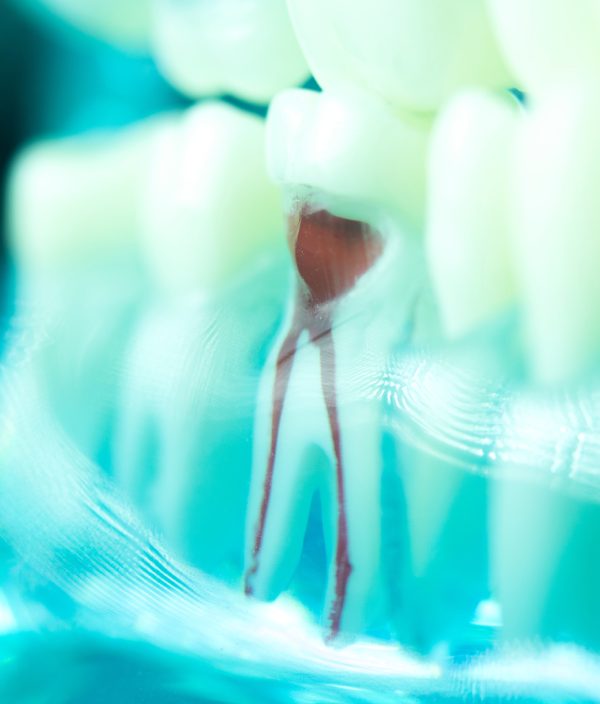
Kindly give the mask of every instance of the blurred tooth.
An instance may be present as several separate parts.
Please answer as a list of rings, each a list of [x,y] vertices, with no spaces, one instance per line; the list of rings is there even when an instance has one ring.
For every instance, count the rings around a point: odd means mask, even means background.
[[[410,227],[420,231],[422,227],[425,198],[425,168],[431,120],[391,113],[385,105],[366,95],[342,96],[327,92],[319,93],[303,90],[288,90],[274,99],[269,112],[267,150],[270,174],[277,182],[295,184],[308,184],[315,189],[340,196],[350,202],[367,202],[372,207],[380,207],[399,215]]]
[[[600,68],[600,45],[598,41],[600,30],[600,9],[596,0],[552,0],[488,0],[490,11],[503,51],[516,76],[520,88],[535,94],[562,82],[587,76],[593,79]]]
[[[115,135],[89,136],[30,146],[17,160],[9,187],[8,209],[11,244],[18,266],[21,310],[30,340],[30,369],[57,418],[84,452],[95,457],[107,431],[112,410],[115,382],[114,369],[119,363],[129,327],[142,293],[143,278],[136,250],[139,205],[142,175],[146,173],[151,141],[163,124],[161,118]]]
[[[270,264],[262,264],[262,257],[277,250],[284,228],[279,192],[268,180],[264,163],[264,122],[229,106],[207,103],[192,109],[162,133],[152,160],[144,202],[143,241],[157,288],[157,301],[142,320],[127,355],[119,433],[116,443],[116,475],[132,496],[141,503],[177,552],[200,567],[230,578],[240,574],[244,515],[250,469],[250,441],[260,356],[281,312],[282,284]]]
[[[154,43],[158,62],[167,77],[179,89],[193,97],[225,93],[233,93],[251,101],[265,103],[279,90],[302,83],[307,79],[309,72],[291,27],[284,0],[219,0],[213,3],[202,0],[155,0]]]
[[[443,112],[436,126],[430,157],[427,241],[430,267],[446,331],[451,336],[462,336],[515,301],[516,287],[509,241],[508,193],[513,163],[513,151],[519,123],[519,109],[514,100],[480,92],[469,92],[456,97]]]
[[[164,290],[179,293],[192,290],[212,291],[225,283],[234,275],[248,266],[248,262],[257,251],[281,238],[284,227],[279,191],[268,180],[264,163],[264,122],[257,117],[221,103],[205,103],[188,111],[182,118],[165,130],[157,142],[143,203],[142,227],[146,253],[154,276]]]
[[[596,187],[600,180],[600,134],[597,127],[600,116],[600,93],[590,84],[573,85],[547,94],[527,117],[519,140],[515,189],[516,200],[513,223],[527,339],[533,375],[540,381],[551,383],[565,381],[582,375],[596,364],[600,350],[600,319],[595,302],[600,300],[600,278],[596,267],[600,257],[600,211]]]
[[[479,85],[502,87],[511,84],[493,36],[484,0],[421,0],[417,3],[412,0],[354,0],[351,4],[344,0],[287,0],[293,24],[312,71],[323,88],[346,91],[358,88],[375,93],[397,106],[431,112],[461,86]]]
[[[127,48],[138,49],[147,49],[149,42],[151,27],[151,0],[78,0],[39,0],[77,27],[86,32]]]

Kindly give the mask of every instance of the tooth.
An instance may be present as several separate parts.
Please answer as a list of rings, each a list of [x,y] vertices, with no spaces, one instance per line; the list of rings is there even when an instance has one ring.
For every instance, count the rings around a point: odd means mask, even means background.
[[[149,41],[151,26],[151,0],[87,0],[83,3],[78,0],[38,0],[44,4],[76,26],[86,32],[126,47],[136,49],[146,49]]]
[[[487,0],[495,29],[507,61],[511,65],[520,87],[534,95],[562,82],[586,75],[593,80],[597,74],[600,63],[600,50],[598,46],[598,34],[600,30],[600,14],[597,3],[591,0],[573,3],[568,0],[560,0],[550,3],[543,0]]]
[[[407,226],[417,231],[422,230],[425,205],[426,159],[432,123],[430,119],[392,113],[378,101],[365,94],[339,95],[332,92],[319,93],[303,90],[289,90],[278,95],[272,102],[268,119],[267,160],[272,179],[282,183],[309,184],[312,188],[336,195],[350,202],[367,202],[373,207],[387,208],[397,214]],[[361,212],[356,212],[357,217],[364,216],[364,205]]]
[[[37,144],[26,149],[17,160],[10,179],[8,202],[8,225],[13,253],[18,264],[20,313],[26,313],[27,330],[32,339],[31,369],[58,418],[84,451],[94,457],[99,450],[110,421],[115,381],[113,371],[125,342],[125,331],[138,303],[143,280],[136,252],[140,182],[146,170],[151,141],[162,123],[159,118],[117,134],[73,138]],[[111,285],[107,289],[105,277],[110,277]]]
[[[149,514],[180,554],[203,568],[230,578],[240,571],[243,542],[243,519],[251,463],[250,444],[259,355],[280,313],[281,286],[271,264],[284,228],[279,192],[268,180],[264,163],[264,121],[224,104],[206,103],[192,109],[162,133],[150,165],[143,206],[141,239],[156,289],[156,304],[149,309],[135,333],[126,359],[119,431],[115,446],[116,475],[132,497],[144,503]],[[200,540],[199,535],[214,535],[214,541]]]
[[[510,80],[493,35],[484,0],[474,0],[467,3],[454,0],[379,0],[375,3],[359,0],[350,4],[342,0],[287,0],[293,24],[313,74],[324,89],[346,90],[358,88],[375,93],[398,106],[423,111],[435,110],[460,87],[472,85],[503,87],[510,85]]]
[[[443,111],[436,125],[430,156],[427,232],[427,249],[431,273],[446,331],[451,338],[463,335],[504,310],[516,301],[516,285],[511,253],[509,211],[509,187],[511,180],[515,142],[519,125],[519,108],[512,98],[503,98],[480,91],[471,91],[457,96]]]
[[[381,405],[360,391],[361,370],[368,364],[383,364],[391,345],[403,329],[420,280],[418,249],[399,223],[423,218],[418,206],[422,199],[419,168],[412,184],[408,173],[420,148],[423,161],[427,130],[405,125],[373,102],[291,90],[276,99],[269,115],[268,148],[271,173],[285,186],[291,199],[289,241],[296,270],[296,283],[283,329],[263,372],[257,410],[254,457],[247,526],[245,589],[248,595],[274,599],[292,578],[301,550],[310,503],[316,489],[322,492],[325,504],[324,527],[332,545],[325,612],[329,639],[360,631],[368,620],[369,607],[376,604],[379,585],[380,536]],[[311,449],[318,446],[329,460],[326,464],[315,462]],[[405,147],[408,160],[401,159]]]
[[[294,36],[283,0],[222,0],[218,2],[165,0],[157,0],[155,5],[154,46],[159,66],[176,87],[193,97],[229,92],[251,101],[266,103],[278,90],[304,82],[309,74],[304,58]]]

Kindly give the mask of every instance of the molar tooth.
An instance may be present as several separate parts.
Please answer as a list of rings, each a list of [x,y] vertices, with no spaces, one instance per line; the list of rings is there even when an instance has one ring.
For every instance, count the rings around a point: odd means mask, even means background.
[[[464,335],[514,302],[516,298],[516,285],[510,248],[509,187],[512,171],[515,141],[519,124],[519,109],[514,101],[480,91],[472,91],[459,95],[445,108],[436,125],[430,155],[428,216],[427,221],[427,248],[431,272],[446,330],[451,337]]]
[[[432,121],[427,118],[416,118],[406,113],[393,113],[385,105],[365,94],[341,95],[333,92],[317,93],[305,90],[289,90],[278,95],[271,104],[268,118],[267,159],[272,178],[277,182],[304,184],[331,194],[336,194],[350,202],[368,202],[371,208],[380,207],[398,214],[412,228],[421,231],[425,201],[426,159]]]
[[[134,498],[145,502],[146,511],[177,552],[198,566],[230,579],[240,575],[243,540],[243,520],[251,462],[250,444],[261,347],[274,329],[281,308],[282,284],[272,260],[279,256],[277,240],[284,227],[278,190],[268,180],[264,163],[264,121],[224,104],[205,103],[189,110],[162,133],[150,166],[144,204],[142,241],[156,288],[156,298],[139,325],[127,356],[121,402],[120,432],[116,442],[116,475]]]
[[[283,0],[220,0],[214,3],[203,0],[189,0],[184,3],[173,0],[155,0],[154,44],[158,62],[168,79],[181,90],[191,96],[213,95],[228,92],[254,102],[266,103],[278,90],[304,82],[310,73],[294,36]]]
[[[600,30],[600,11],[595,0],[584,0],[574,3],[569,0],[556,0],[550,3],[543,0],[487,0],[490,7],[490,12],[496,31],[507,61],[512,67],[517,78],[519,87],[534,95],[566,80],[578,79],[585,75],[591,78],[597,76],[600,65],[600,48],[598,44],[598,37]]]
[[[510,84],[509,76],[497,47],[488,16],[485,0],[422,0],[416,3],[411,0],[356,0],[350,4],[342,0],[287,0],[292,21],[313,73],[323,88],[346,92],[358,89],[372,92],[400,107],[422,111],[434,111],[460,86],[483,85],[500,88]]]

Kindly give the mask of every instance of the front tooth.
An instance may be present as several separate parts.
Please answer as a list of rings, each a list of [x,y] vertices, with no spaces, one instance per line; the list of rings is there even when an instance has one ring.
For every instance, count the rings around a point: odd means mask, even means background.
[[[510,84],[509,76],[496,45],[484,0],[422,0],[416,3],[411,0],[379,0],[372,2],[357,0],[350,4],[342,0],[287,0],[293,24],[312,71],[323,88],[346,91],[358,88],[375,93],[398,106],[421,111],[433,111],[460,86],[477,85],[503,87]]]
[[[84,31],[122,46],[138,50],[147,48],[149,42],[151,22],[151,0],[87,0],[83,3],[78,0],[38,0],[79,28]]]
[[[95,457],[104,438],[112,411],[112,397],[115,385],[114,372],[142,291],[143,279],[136,250],[137,220],[142,176],[146,171],[151,142],[163,123],[161,118],[114,135],[85,136],[30,146],[17,160],[10,179],[8,200],[10,245],[18,265],[19,301],[33,348],[30,357],[30,368],[58,419],[85,452]],[[107,276],[112,284],[106,287]]]
[[[255,252],[270,245],[283,230],[279,191],[268,181],[264,164],[264,122],[256,117],[221,103],[213,102],[203,104],[188,111],[163,134],[157,143],[143,199],[142,230],[146,253],[153,275],[163,290],[176,294],[191,290],[215,290],[246,266]]]
[[[154,44],[158,62],[167,77],[178,89],[193,97],[229,92],[255,102],[266,103],[278,90],[304,82],[310,73],[294,36],[283,0],[221,0],[214,2],[191,0],[182,3],[177,0],[155,0]]]
[[[600,280],[595,263],[600,258],[600,211],[595,187],[600,178],[600,142],[597,126],[600,115],[600,94],[593,83],[556,89],[542,98],[527,117],[519,140],[515,182],[514,230],[519,279],[522,295],[526,337],[532,372],[537,380],[549,383],[563,382],[581,376],[595,366],[600,349],[600,317],[593,302],[600,298]]]
[[[340,95],[333,92],[317,93],[305,90],[289,90],[278,95],[271,104],[268,121],[267,160],[272,179],[282,183],[309,184],[314,188],[340,197],[350,202],[365,202],[395,213],[412,229],[421,231],[425,206],[426,158],[432,123],[430,119],[392,113],[385,105],[367,95]],[[359,218],[365,214],[357,211],[355,215]]]
[[[508,307],[516,298],[516,286],[510,249],[509,188],[512,171],[514,146],[519,124],[519,108],[513,99],[472,91],[456,97],[444,110],[436,125],[430,156],[427,232],[427,246],[430,268],[446,331],[452,337],[464,335]]]
[[[126,360],[119,435],[115,444],[117,477],[135,499],[144,502],[148,513],[169,539],[174,549],[198,566],[229,578],[239,575],[243,538],[243,519],[250,468],[250,441],[260,353],[279,316],[282,282],[273,268],[271,253],[276,253],[284,226],[278,191],[268,180],[264,164],[264,121],[224,104],[206,103],[191,109],[163,132],[150,166],[145,196],[142,239],[156,286],[156,304],[149,309],[136,332]]]
[[[490,7],[490,13],[503,50],[517,78],[519,87],[535,94],[561,82],[587,76],[593,79],[600,67],[600,48],[598,42],[600,27],[600,12],[595,0],[584,0],[574,3],[569,0],[555,0],[551,3],[544,0],[487,0]]]

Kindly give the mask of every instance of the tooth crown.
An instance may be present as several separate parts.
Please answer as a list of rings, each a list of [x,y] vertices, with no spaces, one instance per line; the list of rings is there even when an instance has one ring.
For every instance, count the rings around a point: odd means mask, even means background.
[[[272,103],[267,121],[267,156],[269,172],[274,181],[283,184],[305,185],[345,199],[349,202],[369,202],[371,206],[400,214],[410,227],[419,230],[422,224],[425,196],[425,163],[431,120],[393,114],[382,103],[366,95],[342,95],[331,92],[319,93],[303,90],[291,90],[279,94]]]
[[[372,92],[401,108],[428,111],[436,110],[457,88],[472,85],[482,85],[499,88],[510,84],[509,75],[496,45],[484,0],[380,0],[376,1],[358,0],[349,3],[344,0],[287,0],[292,21],[312,71],[323,88],[346,91],[357,88]]]
[[[600,69],[600,9],[596,0],[581,0],[577,2],[565,0],[488,0],[495,27],[504,52],[517,78],[519,87],[535,94],[559,83],[583,77],[597,77]]]
[[[151,143],[157,130],[161,129],[163,118],[155,118],[116,135],[83,136],[33,145],[21,154],[14,165],[8,191],[8,226],[12,249],[23,273],[71,271],[96,264],[99,260],[122,256],[123,251],[134,250],[138,227],[138,212],[142,178],[147,169]]]
[[[515,302],[517,296],[509,218],[511,181],[516,137],[523,117],[516,101],[479,90],[464,92],[453,99],[443,111],[436,124],[430,153],[427,234],[428,259],[446,330],[451,337],[464,335]]]
[[[215,95],[226,92],[236,94],[250,101],[266,103],[278,90],[301,83],[308,77],[308,69],[294,36],[283,0],[219,0],[213,3],[202,0],[189,0],[185,3],[174,0],[155,0],[154,45],[157,61],[168,79],[178,88],[190,96]]]
[[[221,285],[248,266],[252,259],[269,247],[276,247],[284,229],[279,193],[267,178],[264,162],[264,125],[261,120],[224,104],[205,103],[188,111],[165,129],[156,143],[143,203],[142,224],[144,245],[151,269],[162,289],[176,293],[197,289],[211,290]]]

